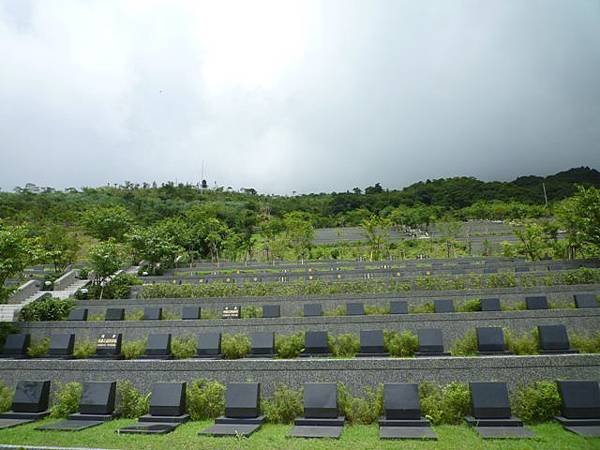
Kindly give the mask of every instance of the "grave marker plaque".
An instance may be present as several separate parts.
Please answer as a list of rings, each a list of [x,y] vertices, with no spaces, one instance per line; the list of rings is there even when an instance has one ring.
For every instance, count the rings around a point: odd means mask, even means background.
[[[47,357],[51,358],[68,358],[72,357],[74,347],[75,335],[73,334],[54,334],[56,335],[51,335],[49,348]]]
[[[202,333],[198,334],[197,356],[201,358],[213,358],[217,357],[221,355],[221,334],[217,332],[210,332],[206,333]]]
[[[455,312],[453,301],[449,299],[442,299],[440,300],[435,300],[434,303],[434,312],[437,313],[448,313]]]
[[[438,329],[419,329],[417,332],[419,344],[419,350],[416,355],[419,356],[445,356],[449,354],[444,351],[442,330]]]
[[[107,308],[105,318],[106,321],[123,321],[125,318],[125,309],[123,308]]]
[[[265,318],[276,318],[280,317],[280,305],[263,305],[262,309],[263,311],[262,317]]]
[[[274,353],[274,332],[255,332],[250,334],[251,344],[251,356],[272,356]]]
[[[31,338],[30,334],[9,334],[6,338],[2,354],[2,357],[7,358],[27,358],[27,350],[31,342]]]
[[[90,383],[84,383],[81,399],[79,403],[79,410],[80,414],[105,415],[110,415],[114,412],[116,389],[116,382],[92,382]]]
[[[365,314],[364,305],[361,303],[348,303],[346,306],[346,314],[350,316],[360,315],[364,315]]]
[[[408,314],[408,302],[406,301],[391,301],[390,304],[390,314]]]
[[[570,349],[570,345],[566,329],[564,325],[539,325],[538,330],[540,349],[542,353],[546,352],[553,353],[561,353],[566,352],[570,353],[575,351]]]
[[[95,358],[119,359],[122,355],[121,353],[122,341],[122,334],[101,334],[97,341]]]
[[[419,420],[421,417],[419,396],[418,393],[418,384],[402,383],[392,383],[384,385],[384,408],[385,418],[389,420]]]
[[[477,419],[486,419],[511,418],[511,411],[506,383],[498,382],[477,382],[470,384],[472,407],[473,416]]]
[[[225,319],[240,319],[241,317],[241,305],[236,305],[238,306],[225,306],[225,307],[222,312],[222,318]]]
[[[232,418],[254,418],[259,416],[259,407],[260,387],[260,383],[232,383],[227,386],[225,400],[225,416]]]
[[[150,401],[149,416],[180,416],[185,414],[186,404],[186,385],[185,381],[180,383],[157,383],[153,385]]]
[[[367,355],[372,355],[383,356],[387,354],[384,343],[384,335],[382,330],[368,330],[364,331],[360,331],[360,354]]]
[[[307,418],[338,418],[337,395],[337,385],[334,383],[306,383],[304,386],[304,416]]]
[[[201,307],[197,306],[184,306],[182,309],[182,320],[197,320],[201,318]]]
[[[86,308],[74,308],[69,314],[68,321],[87,321],[88,315],[88,309]]]
[[[147,307],[145,308],[144,309],[144,315],[143,320],[162,320],[162,308],[160,307]]]
[[[561,399],[561,410],[564,417],[570,419],[600,419],[600,389],[597,381],[559,381],[557,382]]]
[[[311,317],[322,316],[323,313],[321,304],[305,304],[303,309],[304,313],[304,317]]]
[[[546,296],[530,296],[525,298],[526,304],[526,309],[531,310],[535,310],[548,309],[548,304]]]
[[[597,299],[595,294],[575,294],[574,297],[575,304],[577,308],[598,308],[599,306]]]
[[[503,331],[502,327],[478,327],[476,330],[476,334],[478,345],[478,351],[483,354],[503,353],[506,352],[506,348]]]
[[[480,300],[481,311],[501,311],[501,307],[499,298],[485,298]]]
[[[47,410],[49,405],[50,381],[18,381],[15,393],[12,402],[12,412],[29,413],[39,413]]]
[[[171,334],[150,334],[148,337],[144,358],[149,359],[169,359],[171,356]]]
[[[324,355],[329,353],[328,340],[328,333],[325,331],[306,331],[305,334],[305,346],[304,353],[309,355],[312,354],[319,354]]]

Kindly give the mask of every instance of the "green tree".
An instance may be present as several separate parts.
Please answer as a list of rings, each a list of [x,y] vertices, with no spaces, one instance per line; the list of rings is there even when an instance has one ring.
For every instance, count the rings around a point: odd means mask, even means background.
[[[173,263],[178,253],[183,250],[180,246],[175,243],[173,237],[167,233],[163,227],[159,225],[150,227],[134,227],[127,237],[136,258],[145,260],[150,264],[153,275],[162,266],[170,267]]]
[[[82,214],[81,222],[86,230],[91,236],[101,240],[106,240],[112,237],[119,242],[123,242],[125,234],[129,231],[134,221],[131,215],[127,209],[121,206],[115,206],[111,207],[104,207],[89,209]]]
[[[370,261],[381,259],[388,252],[390,241],[390,232],[392,223],[389,219],[380,217],[376,215],[372,215],[369,219],[364,220],[361,224],[361,227],[366,237],[370,252],[369,257]]]
[[[570,246],[569,257],[574,258],[577,252],[586,247],[589,247],[593,256],[600,254],[600,190],[596,188],[592,187],[587,188],[579,186],[575,195],[572,197],[563,201],[556,209],[556,214],[560,225],[565,229]]]
[[[5,300],[9,292],[3,285],[8,278],[18,275],[28,266],[36,262],[40,255],[40,250],[38,240],[29,236],[26,228],[19,226],[3,226],[0,222],[0,299]]]
[[[48,225],[41,237],[42,255],[43,260],[53,264],[56,273],[60,273],[64,271],[67,266],[75,261],[80,248],[79,240],[76,235],[64,227],[59,225]]]
[[[93,277],[92,282],[97,285],[101,285],[100,299],[102,299],[103,291],[108,278],[121,268],[124,263],[126,256],[126,251],[123,245],[118,243],[114,239],[110,239],[99,243],[91,247],[89,251],[89,259],[91,268],[93,272]]]
[[[548,229],[541,224],[532,222],[526,224],[521,228],[515,228],[514,232],[520,242],[515,247],[516,254],[524,256],[533,261],[547,258],[551,256],[552,248],[552,235],[550,234]]]
[[[285,234],[288,244],[292,249],[297,258],[302,260],[308,257],[314,236],[314,228],[308,215],[299,211],[295,211],[285,215],[283,219],[283,224],[285,228]]]

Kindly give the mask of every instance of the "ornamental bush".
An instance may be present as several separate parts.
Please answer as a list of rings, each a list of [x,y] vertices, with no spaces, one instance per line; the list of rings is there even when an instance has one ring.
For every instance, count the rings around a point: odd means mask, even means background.
[[[387,350],[390,354],[390,356],[397,357],[413,357],[418,349],[418,338],[413,332],[406,330],[399,333],[395,331],[384,330],[384,343]]]
[[[63,320],[67,318],[71,310],[75,304],[72,299],[58,299],[49,297],[45,297],[28,304],[22,308],[19,314],[19,320],[27,322],[42,321],[54,321]]]
[[[55,394],[50,416],[54,418],[64,418],[73,413],[77,412],[79,408],[79,403],[82,393],[82,384],[75,382],[70,382],[64,385],[60,385]]]
[[[532,423],[537,423],[552,420],[553,417],[560,415],[561,401],[556,383],[548,381],[539,381],[527,386],[520,387],[513,392],[511,400],[513,412],[525,422]]]
[[[227,334],[223,334],[222,338],[221,347],[224,359],[239,359],[244,357],[251,352],[251,343],[249,337],[240,333],[235,335]]]
[[[269,399],[261,401],[261,411],[266,417],[267,421],[274,423],[280,423],[287,424],[292,423],[296,417],[303,415],[303,389],[295,390],[283,385],[277,385],[273,396]]]
[[[145,414],[149,411],[149,407],[150,393],[144,395],[137,390],[130,381],[126,380],[117,382],[117,395],[116,402],[117,406],[116,411],[119,416],[123,418],[137,418]]]
[[[197,379],[188,384],[186,395],[187,410],[192,420],[199,420],[216,418],[224,414],[225,402],[225,386],[217,381],[209,381],[202,379]]]

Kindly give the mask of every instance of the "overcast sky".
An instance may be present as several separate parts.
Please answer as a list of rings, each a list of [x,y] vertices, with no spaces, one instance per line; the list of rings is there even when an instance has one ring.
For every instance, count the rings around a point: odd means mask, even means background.
[[[384,187],[401,187],[423,179],[463,175],[506,180],[525,174],[547,174],[582,165],[600,168],[600,0],[322,1],[123,1],[0,0],[0,186],[4,191],[29,182],[58,188],[102,185],[110,183],[177,180],[197,183],[203,170],[208,183],[278,193],[345,190],[381,182]]]

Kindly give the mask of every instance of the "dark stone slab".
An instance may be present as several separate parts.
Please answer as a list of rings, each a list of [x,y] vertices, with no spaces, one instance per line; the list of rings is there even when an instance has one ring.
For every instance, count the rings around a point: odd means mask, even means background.
[[[0,430],[5,429],[12,428],[17,426],[26,424],[31,423],[35,421],[34,419],[16,419],[2,418],[2,416],[0,416]]]
[[[9,334],[6,338],[4,346],[2,355],[3,357],[18,358],[22,358],[27,357],[27,350],[31,342],[31,338],[30,334]]]
[[[439,300],[435,300],[434,303],[434,312],[437,313],[448,313],[455,312],[453,301],[449,299],[441,299]]]
[[[433,440],[437,440],[437,434],[429,427],[413,427],[383,426],[379,428],[380,432],[379,435],[380,439],[410,439]]]
[[[385,354],[386,352],[384,341],[384,335],[382,330],[367,330],[365,331],[360,331],[360,353],[367,354]]]
[[[45,411],[48,409],[50,389],[50,381],[46,380],[47,381],[18,381],[13,399],[11,411],[21,413],[40,413]]]
[[[338,418],[337,395],[337,385],[334,383],[306,383],[304,386],[304,417],[309,418]]]
[[[123,308],[107,308],[105,316],[105,320],[108,321],[123,321],[125,318],[125,309]]]
[[[251,346],[251,355],[272,356],[274,353],[274,332],[255,332],[250,334]]]
[[[476,427],[474,428],[481,438],[486,439],[522,439],[535,438],[535,434],[529,428],[521,426],[522,427],[503,427],[496,426],[492,427]]]
[[[418,384],[406,383],[390,383],[384,385],[384,410],[385,418],[393,420],[404,419],[410,419],[417,420],[421,418],[420,404],[418,390]]]
[[[217,437],[226,436],[237,436],[248,437],[260,428],[262,424],[216,424],[204,430],[199,433],[201,435],[205,435]]]
[[[565,325],[541,325],[537,327],[539,336],[540,351],[570,351],[570,345]]]
[[[117,430],[117,433],[121,434],[166,434],[171,432],[177,428],[181,424],[177,423],[159,423],[145,422],[141,423],[140,422]]]
[[[600,426],[565,426],[564,429],[579,435],[583,437],[600,437]]]
[[[304,318],[305,317],[311,317],[322,316],[323,313],[321,304],[315,304],[304,304],[303,311]]]
[[[44,425],[36,428],[36,430],[47,431],[73,431],[71,432],[79,431],[100,425],[106,422],[103,421],[85,420],[75,420],[67,419],[56,422]]]
[[[408,302],[406,301],[391,301],[390,304],[390,314],[408,314]]]
[[[563,416],[558,416],[554,418],[562,425],[565,426],[600,426],[600,416],[595,418],[567,418]]]
[[[481,310],[482,311],[501,311],[501,306],[499,298],[486,298],[480,300]]]
[[[503,330],[501,327],[476,327],[476,334],[478,345],[478,351],[484,353],[501,353],[506,351],[506,348]]]
[[[294,425],[305,426],[343,426],[345,422],[345,417],[340,416],[332,418],[317,418],[299,417],[294,420]]]
[[[73,353],[75,338],[75,334],[55,334],[50,336],[50,343],[47,357],[71,357]]]
[[[476,427],[523,427],[523,422],[518,418],[513,416],[500,418],[476,418],[472,416],[466,416],[465,420],[469,426]]]
[[[498,269],[494,267],[485,267],[483,273],[486,274],[490,274],[497,273],[498,271]]]
[[[328,333],[325,331],[307,331],[304,336],[305,342],[305,347],[304,352],[307,354],[329,354],[328,339]]]
[[[171,334],[150,334],[148,337],[146,348],[144,356],[152,358],[169,358],[171,355]]]
[[[160,307],[145,307],[144,310],[144,315],[143,320],[162,320],[162,308]]]
[[[444,354],[443,337],[441,329],[418,329],[417,332],[418,337],[419,345],[418,353],[423,355],[428,354],[437,354],[439,355]]]
[[[82,414],[98,414],[109,415],[113,413],[115,406],[116,382],[87,382],[83,384],[83,389],[81,399],[79,403],[79,412]]]
[[[470,384],[472,412],[476,419],[488,419],[511,418],[511,411],[506,383],[500,382],[475,382]]]
[[[518,266],[516,267],[515,268],[515,273],[522,273],[529,272],[530,270],[528,266]]]
[[[595,294],[577,294],[573,296],[574,298],[575,304],[577,308],[598,308],[599,306],[597,299]]]
[[[340,438],[343,427],[339,426],[309,426],[295,425],[289,433],[288,436],[298,438],[323,438],[338,439]]]
[[[76,308],[71,310],[68,317],[68,321],[87,321],[88,315],[88,309],[86,308]]]
[[[348,303],[346,306],[346,315],[352,316],[357,315],[365,315],[364,304],[360,303]]]
[[[153,385],[151,393],[149,413],[152,416],[181,416],[185,414],[186,404],[186,383],[184,382],[176,383],[157,383]]]
[[[182,320],[197,320],[201,318],[201,307],[197,306],[184,306],[182,309]]]
[[[227,385],[225,400],[225,416],[235,418],[251,418],[259,416],[260,387],[260,383],[231,383]]]
[[[109,358],[120,359],[122,356],[121,350],[122,346],[122,334],[102,334],[98,337],[96,348],[96,352],[95,356],[99,358]]]
[[[230,425],[235,424],[263,424],[265,421],[265,416],[263,415],[261,416],[251,417],[245,418],[231,417],[221,416],[215,419],[215,424],[226,424]]]
[[[276,318],[280,317],[280,305],[263,305],[262,312],[262,317],[265,318]]]
[[[600,419],[600,389],[597,381],[558,381],[557,383],[561,399],[561,407],[562,415],[568,419]]]
[[[186,423],[190,418],[189,414],[173,415],[157,415],[147,414],[139,417],[138,422],[159,423],[175,423],[179,424]]]
[[[203,358],[213,358],[217,357],[221,355],[221,333],[207,332],[209,333],[202,333],[198,334],[197,356]]]
[[[548,304],[546,296],[529,296],[525,298],[526,305],[526,309],[531,310],[549,309],[548,308]]]

